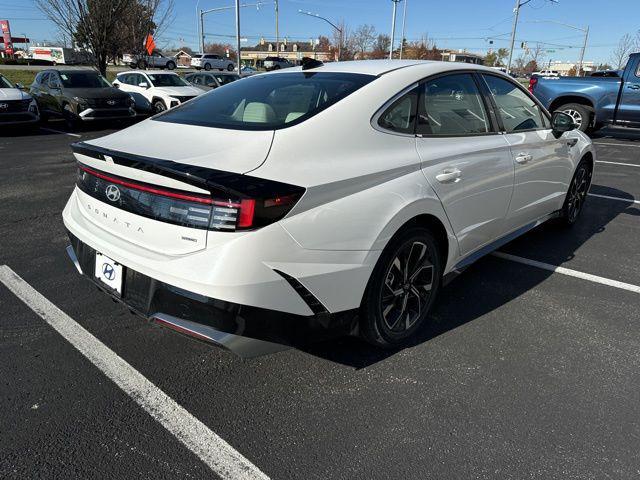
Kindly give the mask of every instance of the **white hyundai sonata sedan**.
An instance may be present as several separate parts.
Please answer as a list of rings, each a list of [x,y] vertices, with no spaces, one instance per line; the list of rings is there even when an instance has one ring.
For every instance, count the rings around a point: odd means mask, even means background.
[[[588,137],[575,129],[570,117],[559,113],[552,118],[536,99],[511,78],[493,69],[464,64],[416,61],[363,61],[304,66],[243,79],[119,132],[73,146],[78,168],[77,184],[62,215],[72,243],[67,250],[79,271],[135,312],[174,329],[249,356],[335,334],[358,335],[376,346],[400,346],[428,321],[430,311],[443,284],[475,260],[552,217],[568,225],[575,223],[585,202],[595,163],[595,151]]]

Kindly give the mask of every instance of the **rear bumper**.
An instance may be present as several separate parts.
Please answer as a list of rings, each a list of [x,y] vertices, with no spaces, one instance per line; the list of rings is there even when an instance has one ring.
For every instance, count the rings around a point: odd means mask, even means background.
[[[194,293],[152,278],[125,266],[122,295],[118,296],[95,279],[95,250],[69,232],[71,244],[66,250],[78,271],[115,300],[124,304],[133,312],[149,320],[200,340],[218,345],[242,357],[247,358],[275,352],[291,346],[296,347],[318,340],[349,334],[355,331],[356,320],[355,311],[348,311],[335,314],[320,312],[310,316],[296,315],[224,301]]]

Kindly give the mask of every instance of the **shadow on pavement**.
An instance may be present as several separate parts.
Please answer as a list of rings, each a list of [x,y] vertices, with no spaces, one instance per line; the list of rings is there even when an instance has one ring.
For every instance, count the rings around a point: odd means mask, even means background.
[[[607,127],[591,133],[589,135],[592,140],[603,139],[619,139],[628,141],[633,142],[640,142],[640,129],[634,129],[615,127]]]
[[[428,321],[415,340],[402,348],[393,350],[383,350],[375,348],[356,338],[343,338],[311,345],[300,349],[312,355],[359,369],[375,364],[405,349],[425,343],[438,336],[474,320],[517,298],[535,287],[549,277],[553,272],[527,267],[527,275],[519,274],[521,267],[507,262],[496,268],[496,260],[486,256],[473,265],[440,292],[440,296]],[[527,251],[538,260],[555,265],[559,265],[574,258],[576,251],[592,237],[605,231],[607,224],[622,214],[640,216],[640,209],[634,206],[632,196],[618,189],[594,185],[591,192],[621,198],[629,198],[629,203],[622,201],[607,201],[601,204],[591,197],[587,202],[581,217],[573,227],[567,228],[553,222],[548,222],[499,249],[505,251],[517,250],[518,255],[527,256]],[[508,271],[518,268],[510,276]],[[540,252],[544,252],[544,257],[540,259]]]

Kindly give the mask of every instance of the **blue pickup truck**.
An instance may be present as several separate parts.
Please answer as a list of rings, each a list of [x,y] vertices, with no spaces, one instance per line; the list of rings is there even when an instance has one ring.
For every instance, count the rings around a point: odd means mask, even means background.
[[[596,130],[606,125],[612,125],[635,128],[640,128],[640,53],[633,53],[630,57],[626,67],[620,77],[531,77],[529,89],[544,105],[550,112],[561,111],[566,113],[573,117],[575,123],[581,131]]]

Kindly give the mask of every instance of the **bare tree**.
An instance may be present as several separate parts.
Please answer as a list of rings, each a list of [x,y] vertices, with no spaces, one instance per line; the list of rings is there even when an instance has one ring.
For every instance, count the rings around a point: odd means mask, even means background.
[[[157,33],[169,19],[174,0],[34,0],[38,8],[56,25],[63,35],[69,37],[77,44],[89,50],[92,54],[94,66],[105,76],[108,58],[117,56],[124,45],[141,50],[144,37],[148,34]]]
[[[344,20],[340,20],[337,25],[340,30],[340,32],[334,29],[332,33],[332,44],[337,51],[335,55],[339,56],[338,60],[351,60],[354,56],[354,49],[353,36],[349,27]]]
[[[635,39],[629,34],[625,34],[620,40],[617,46],[612,54],[612,63],[617,69],[621,69],[626,65],[628,57],[634,48],[634,43],[639,42],[640,44],[640,31]],[[636,48],[640,48],[639,44]]]
[[[376,38],[374,42],[373,48],[370,57],[376,59],[387,58],[390,46],[390,39],[389,35],[383,34],[379,34]]]
[[[540,66],[545,56],[544,49],[542,45],[538,43],[534,48],[528,49],[528,55],[530,59],[529,64],[535,64],[536,68]]]
[[[366,54],[372,47],[376,39],[376,31],[374,26],[366,24],[362,24],[355,31],[353,35],[353,42],[354,46],[361,56],[361,58],[364,58]]]

